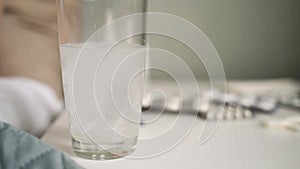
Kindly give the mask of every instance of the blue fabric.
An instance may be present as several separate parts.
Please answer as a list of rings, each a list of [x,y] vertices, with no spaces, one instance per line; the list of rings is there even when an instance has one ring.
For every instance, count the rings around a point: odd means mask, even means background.
[[[60,152],[52,148],[35,137],[29,134],[19,130],[5,123],[0,122],[0,169],[80,169],[82,168],[73,161]]]

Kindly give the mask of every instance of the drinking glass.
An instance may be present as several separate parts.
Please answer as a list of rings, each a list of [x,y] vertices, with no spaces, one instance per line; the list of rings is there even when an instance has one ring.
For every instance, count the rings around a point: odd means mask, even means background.
[[[145,67],[146,58],[145,27],[146,19],[145,12],[147,5],[146,0],[58,0],[58,19],[60,52],[65,102],[66,110],[68,114],[70,133],[72,138],[72,147],[73,151],[77,156],[88,159],[92,159],[103,160],[123,157],[132,153],[136,147],[140,122],[142,97],[143,91],[144,71],[140,71]]]

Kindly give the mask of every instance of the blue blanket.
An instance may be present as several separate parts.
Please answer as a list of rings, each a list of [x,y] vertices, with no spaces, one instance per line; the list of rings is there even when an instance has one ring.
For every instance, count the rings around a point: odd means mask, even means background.
[[[61,169],[80,169],[82,168],[73,161],[60,152],[52,148],[35,137],[29,134],[19,130],[5,123],[0,123],[0,169]]]

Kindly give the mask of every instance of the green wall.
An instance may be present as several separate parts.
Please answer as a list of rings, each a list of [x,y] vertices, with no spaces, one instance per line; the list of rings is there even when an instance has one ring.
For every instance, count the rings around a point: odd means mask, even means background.
[[[170,13],[187,19],[201,29],[210,39],[215,46],[222,60],[227,78],[236,79],[290,77],[300,78],[300,0],[149,0],[149,11],[162,12]],[[204,67],[194,54],[184,45],[177,41],[166,37],[149,35],[148,39],[151,47],[157,47],[169,50],[182,58],[191,68],[198,78],[206,77],[206,73]],[[152,73],[152,77],[160,78],[159,73]]]

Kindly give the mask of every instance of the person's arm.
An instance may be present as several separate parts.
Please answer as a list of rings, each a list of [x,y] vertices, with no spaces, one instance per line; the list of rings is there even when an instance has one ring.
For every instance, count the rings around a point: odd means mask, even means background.
[[[58,48],[57,19],[56,0],[11,0],[5,1],[5,5],[3,14],[1,31],[2,35],[0,41],[0,76],[23,76],[35,79],[50,85],[55,91],[60,98],[62,95],[61,76],[60,69],[60,62]]]

